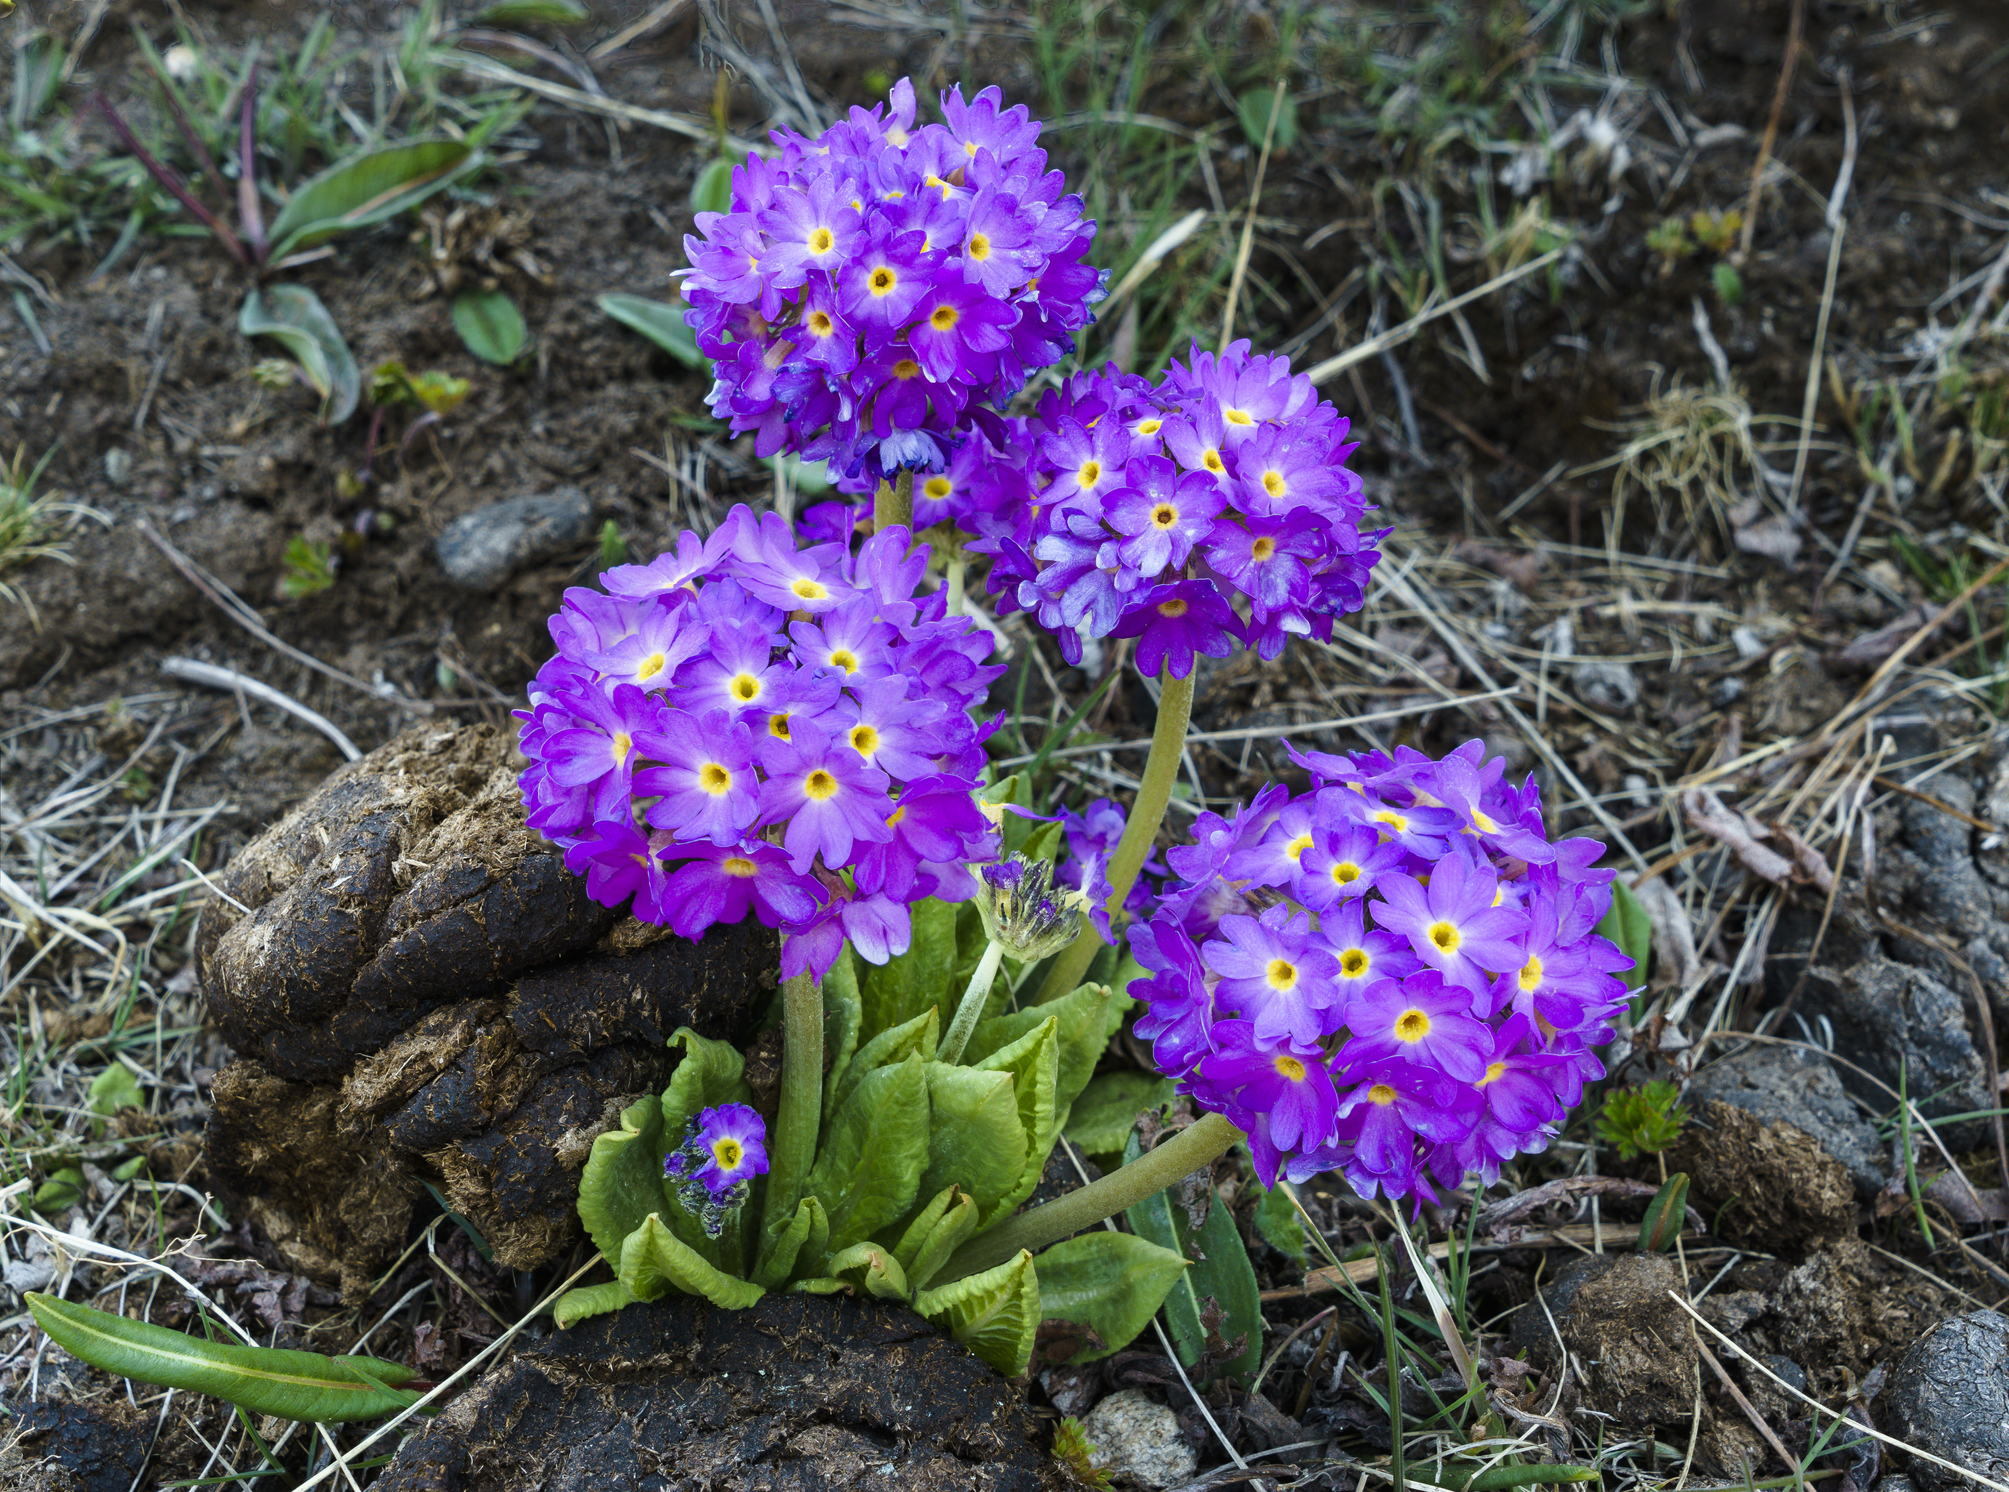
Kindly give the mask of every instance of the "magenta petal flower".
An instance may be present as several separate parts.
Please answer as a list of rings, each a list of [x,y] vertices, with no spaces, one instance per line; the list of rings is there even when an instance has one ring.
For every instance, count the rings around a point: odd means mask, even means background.
[[[883,843],[892,836],[884,821],[893,811],[886,774],[867,764],[843,738],[832,736],[810,721],[796,721],[787,740],[768,739],[762,746],[762,764],[767,773],[760,804],[760,823],[786,823],[783,842],[797,871],[807,871],[819,855],[832,870],[849,862],[856,842]]]
[[[1384,980],[1364,991],[1347,1009],[1347,1026],[1353,1035],[1338,1054],[1339,1062],[1369,1064],[1390,1058],[1437,1070],[1462,1081],[1475,1082],[1482,1077],[1492,1052],[1491,1032],[1484,1022],[1471,1016],[1472,998],[1470,991],[1446,984],[1441,973],[1424,969],[1401,981]]]
[[[1147,1005],[1133,1027],[1138,1038],[1153,1043],[1153,1059],[1161,1071],[1174,1076],[1186,1073],[1212,1049],[1210,1035],[1215,1019],[1206,969],[1191,938],[1169,917],[1133,925],[1129,933],[1131,951],[1141,965],[1155,974],[1156,978],[1132,981],[1126,993]]]
[[[988,860],[994,857],[996,833],[974,800],[966,778],[933,775],[907,784],[887,820],[888,840],[859,849],[853,866],[855,883],[864,893],[884,892],[901,901],[908,901],[929,864]]]
[[[704,1109],[697,1117],[697,1146],[704,1155],[704,1164],[688,1178],[703,1185],[717,1200],[741,1184],[767,1172],[769,1164],[765,1143],[765,1124],[756,1110],[745,1104],[729,1103]]]
[[[1429,1070],[1392,1061],[1341,1073],[1338,1080],[1354,1085],[1337,1100],[1341,1135],[1352,1138],[1353,1158],[1347,1169],[1349,1179],[1363,1196],[1372,1196],[1377,1186],[1392,1198],[1402,1196],[1418,1185],[1418,1142],[1447,1143],[1463,1138],[1476,1124],[1480,1106],[1475,1091]]]
[[[1334,1014],[1340,995],[1332,980],[1339,970],[1336,958],[1312,936],[1306,916],[1290,918],[1286,904],[1268,909],[1260,918],[1232,915],[1220,919],[1221,940],[1208,942],[1201,951],[1204,962],[1222,977],[1216,995],[1221,1004],[1250,1018],[1256,1040],[1268,1044],[1288,1039],[1309,1047],[1335,1032],[1342,1020]]]
[[[1139,604],[1133,604],[1109,636],[1138,638],[1137,667],[1149,676],[1162,668],[1179,680],[1190,676],[1198,656],[1229,657],[1237,619],[1214,585],[1205,580],[1189,580],[1153,588]]]
[[[921,232],[899,232],[883,221],[871,228],[855,256],[835,277],[841,309],[846,318],[863,327],[889,331],[904,324],[936,278],[927,258],[927,245]]]
[[[1475,995],[1486,992],[1492,971],[1521,965],[1516,939],[1526,927],[1526,914],[1494,903],[1498,882],[1494,871],[1469,864],[1461,855],[1451,853],[1434,865],[1427,890],[1413,876],[1394,874],[1383,877],[1378,888],[1383,899],[1372,907],[1377,925],[1405,936],[1418,957]]]
[[[585,837],[569,845],[565,852],[565,866],[572,874],[586,876],[589,897],[602,906],[619,907],[633,898],[635,916],[644,920],[661,920],[670,876],[659,855],[670,843],[667,835],[648,836],[629,823],[603,822],[593,825]]]
[[[672,833],[684,843],[703,838],[723,848],[738,844],[759,814],[760,784],[755,774],[750,731],[721,708],[697,717],[688,712],[670,712],[656,727],[637,738],[639,748],[657,764],[635,773],[635,791],[658,798],[646,815],[652,826]]]
[[[1123,565],[1149,580],[1166,568],[1183,566],[1225,505],[1217,484],[1203,473],[1180,473],[1170,460],[1155,455],[1133,459],[1124,470],[1126,486],[1109,494],[1104,503],[1107,522],[1122,538],[1115,551]]]
[[[1200,1060],[1195,1093],[1206,1106],[1260,1111],[1267,1116],[1269,1138],[1280,1148],[1314,1148],[1333,1139],[1337,1115],[1337,1101],[1331,1078],[1317,1045],[1262,1040],[1247,1022],[1227,1019],[1214,1027],[1215,1050]]]
[[[820,882],[792,870],[781,849],[754,840],[727,849],[709,845],[679,846],[678,853],[698,855],[679,866],[669,878],[662,902],[670,909],[669,924],[681,936],[696,938],[715,922],[735,923],[753,911],[765,926],[776,927],[808,920],[826,897]]]
[[[592,794],[592,815],[595,820],[624,820],[633,817],[629,802],[636,765],[635,736],[653,728],[666,714],[659,698],[629,683],[616,686],[611,696],[592,689],[567,699],[567,710],[582,719],[580,727],[554,732],[545,742],[547,771],[560,787],[584,787]]]

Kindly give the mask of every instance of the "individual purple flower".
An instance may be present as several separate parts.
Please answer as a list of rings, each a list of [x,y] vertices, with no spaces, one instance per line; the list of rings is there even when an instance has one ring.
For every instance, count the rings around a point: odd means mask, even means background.
[[[1141,965],[1156,975],[1153,979],[1132,981],[1126,993],[1147,1005],[1134,1024],[1135,1035],[1153,1045],[1154,1062],[1168,1075],[1184,1074],[1212,1049],[1210,1035],[1216,1020],[1206,972],[1194,943],[1175,922],[1163,918],[1133,925],[1129,933],[1131,951]]]
[[[1518,966],[1516,937],[1526,926],[1525,914],[1496,905],[1497,875],[1490,869],[1472,865],[1455,853],[1435,862],[1426,889],[1415,876],[1396,874],[1381,878],[1378,888],[1382,901],[1373,908],[1377,926],[1405,935],[1418,957],[1474,996],[1485,995],[1491,983],[1490,970]]]
[[[1351,1143],[1351,1157],[1343,1168],[1355,1191],[1370,1198],[1379,1190],[1392,1198],[1429,1192],[1418,1154],[1418,1139],[1431,1146],[1462,1140],[1475,1126],[1480,1106],[1475,1091],[1429,1069],[1392,1061],[1346,1073],[1341,1080],[1355,1084],[1338,1101],[1339,1133]]]
[[[1208,966],[1222,976],[1216,996],[1221,1004],[1250,1018],[1256,1040],[1267,1043],[1289,1040],[1309,1046],[1328,1034],[1325,1017],[1339,997],[1332,981],[1338,967],[1334,956],[1314,940],[1307,917],[1291,918],[1288,906],[1278,905],[1258,917],[1230,916],[1221,919],[1219,940],[1208,943],[1202,951]]]
[[[884,823],[894,806],[887,794],[888,774],[866,763],[842,737],[834,737],[809,721],[794,722],[786,740],[770,736],[761,746],[761,764],[766,774],[760,802],[760,822],[786,825],[783,843],[796,870],[805,871],[820,854],[833,867],[849,860],[855,842],[880,843],[892,836]]]
[[[697,717],[685,711],[666,714],[656,727],[638,737],[638,746],[655,764],[634,774],[636,792],[657,798],[646,814],[651,825],[669,832],[685,843],[702,838],[724,848],[738,844],[760,813],[761,786],[755,774],[750,732],[721,708]]]
[[[929,864],[989,859],[996,833],[972,797],[963,778],[936,775],[909,782],[886,820],[887,840],[864,847],[855,860],[854,879],[860,890],[870,893],[884,892],[900,900],[910,900]]]
[[[589,897],[601,905],[615,908],[632,901],[633,914],[640,920],[663,921],[669,905],[670,874],[661,857],[672,841],[667,834],[646,835],[633,825],[609,821],[593,825],[586,836],[565,848],[565,865],[572,874],[586,877]]]
[[[656,727],[664,713],[660,700],[625,682],[608,694],[590,690],[568,698],[565,707],[579,725],[553,733],[546,740],[546,764],[551,780],[560,786],[585,788],[590,795],[593,820],[631,820],[629,801],[636,764],[635,737]]]
[[[1370,1064],[1391,1058],[1433,1069],[1469,1083],[1479,1080],[1493,1049],[1488,1025],[1471,1015],[1471,992],[1446,983],[1442,975],[1427,969],[1400,981],[1386,978],[1368,987],[1348,1007],[1347,1024],[1352,1036],[1337,1056],[1343,1062]]]
[[[729,848],[702,844],[680,848],[680,853],[691,855],[668,879],[663,900],[671,915],[650,920],[666,921],[680,935],[695,939],[716,922],[735,923],[753,912],[765,926],[776,927],[809,921],[827,896],[815,878],[794,870],[783,850],[760,841],[747,841]]]
[[[1175,679],[1189,676],[1198,656],[1225,658],[1232,654],[1238,619],[1210,581],[1190,580],[1155,587],[1138,603],[1133,603],[1109,635],[1138,638],[1137,667],[1148,675],[1163,670]]]
[[[767,1172],[769,1163],[765,1145],[765,1124],[758,1113],[747,1104],[729,1103],[701,1110],[697,1120],[699,1146],[706,1160],[691,1176],[717,1198]]]
[[[1320,1147],[1333,1137],[1338,1107],[1331,1076],[1316,1043],[1294,1043],[1286,1039],[1264,1041],[1247,1021],[1232,1019],[1219,1022],[1212,1031],[1214,1049],[1197,1063],[1197,1076],[1228,1108],[1260,1111],[1268,1117],[1268,1137],[1279,1149]]]

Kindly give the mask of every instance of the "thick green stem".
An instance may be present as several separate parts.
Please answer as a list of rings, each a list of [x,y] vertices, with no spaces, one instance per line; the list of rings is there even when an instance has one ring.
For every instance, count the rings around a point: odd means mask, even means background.
[[[1220,1114],[1209,1113],[1174,1137],[1087,1186],[1006,1221],[970,1242],[955,1254],[937,1278],[939,1284],[996,1266],[1025,1249],[1035,1252],[1129,1208],[1215,1161],[1244,1136],[1241,1130]]]
[[[769,1170],[764,1220],[767,1235],[785,1228],[792,1219],[814,1160],[819,1132],[823,1082],[824,1012],[819,985],[806,973],[785,979],[782,986],[783,1014],[783,1052],[781,1089],[776,1121],[768,1137]]]
[[[958,616],[966,614],[965,592],[966,574],[966,561],[959,559],[950,559],[946,565],[945,583],[947,591],[946,600],[946,611],[949,616]]]
[[[1390,1468],[1394,1492],[1406,1492],[1407,1479],[1406,1474],[1398,1333],[1389,1278],[1394,1264],[1392,1242],[1377,1274],[1386,1361],[1388,1406],[1391,1440]]]
[[[1005,951],[1002,942],[990,941],[960,1002],[950,1028],[939,1044],[936,1060],[950,1065],[958,1064],[987,1003],[993,982]]]
[[[912,527],[912,505],[913,473],[903,469],[891,484],[882,479],[875,498],[873,518],[875,532],[894,526]]]
[[[1112,917],[1121,909],[1156,839],[1180,764],[1193,701],[1196,670],[1181,680],[1162,675],[1159,706],[1152,743],[1139,788],[1122,837],[1107,867],[1111,893],[1107,904]],[[1060,954],[1040,988],[1035,1004],[1060,998],[1076,989],[1102,942],[1092,923],[1086,923],[1074,943]]]

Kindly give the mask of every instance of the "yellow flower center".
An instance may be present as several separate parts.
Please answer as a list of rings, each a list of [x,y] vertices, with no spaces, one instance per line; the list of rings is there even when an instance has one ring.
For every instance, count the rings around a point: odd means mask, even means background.
[[[804,600],[825,600],[830,594],[827,588],[820,583],[806,577],[795,579],[790,588],[792,593],[797,597]]]
[[[1538,956],[1531,956],[1519,972],[1518,983],[1521,990],[1525,993],[1532,993],[1539,987],[1543,979],[1544,969],[1542,962]]]
[[[920,373],[920,366],[916,361],[910,358],[902,358],[896,362],[892,370],[893,376],[904,381],[912,379]]]
[[[1288,1054],[1279,1053],[1273,1059],[1274,1068],[1281,1075],[1293,1082],[1300,1082],[1306,1077],[1306,1068],[1303,1062]]]
[[[819,768],[812,771],[804,781],[804,792],[809,798],[820,802],[829,800],[837,793],[839,785],[835,777],[827,769]]]
[[[1395,1022],[1394,1033],[1398,1039],[1406,1043],[1414,1043],[1422,1040],[1429,1034],[1432,1024],[1430,1016],[1422,1010],[1412,1007],[1404,1012]]]
[[[819,256],[828,253],[834,246],[835,239],[833,231],[827,227],[818,227],[810,233],[807,243],[809,250]]]
[[[861,665],[856,655],[847,649],[839,648],[830,653],[828,660],[832,666],[838,667],[848,674],[856,672]]]
[[[720,868],[726,874],[735,878],[752,878],[758,875],[758,866],[755,861],[741,856],[731,856],[722,861]]]
[[[732,677],[729,686],[729,691],[734,698],[742,703],[752,702],[761,692],[761,682],[756,676],[743,672]]]
[[[833,318],[825,311],[817,310],[811,312],[806,319],[805,324],[812,334],[820,339],[834,334],[836,327]]]
[[[1134,428],[1135,433],[1140,436],[1146,437],[1157,434],[1162,427],[1162,420],[1155,418],[1147,418],[1137,424]]]
[[[848,738],[852,746],[863,756],[869,759],[877,750],[879,743],[879,737],[876,729],[867,724],[860,723],[852,728]]]
[[[1078,469],[1077,474],[1078,483],[1083,489],[1091,488],[1099,481],[1102,474],[1100,462],[1092,458],[1083,463]]]
[[[659,651],[648,655],[637,668],[636,677],[638,682],[645,682],[664,671],[667,663],[666,655]]]
[[[936,307],[929,317],[930,324],[937,332],[948,332],[958,323],[960,316],[958,309],[951,305],[944,304]]]
[[[1405,832],[1408,827],[1408,820],[1403,816],[1390,810],[1383,810],[1370,815],[1371,821],[1387,825],[1398,833]]]
[[[898,285],[898,274],[889,266],[882,265],[872,270],[868,278],[867,285],[868,290],[874,297],[881,298],[891,293]]]
[[[717,763],[707,763],[699,770],[698,777],[699,786],[706,792],[714,796],[724,795],[730,788],[734,779],[730,770]]]
[[[1358,979],[1367,971],[1371,963],[1370,957],[1364,949],[1356,947],[1344,950],[1340,956],[1339,963],[1342,975],[1349,979]]]
[[[722,1170],[733,1171],[740,1165],[743,1152],[739,1142],[729,1137],[721,1137],[713,1142],[712,1149],[715,1159]]]
[[[1266,536],[1256,538],[1251,549],[1251,558],[1258,563],[1268,561],[1274,554],[1276,550],[1275,542]]]
[[[1254,419],[1247,411],[1237,408],[1224,408],[1223,413],[1224,419],[1228,424],[1243,427],[1250,427],[1255,423]]]
[[[980,232],[971,234],[968,245],[968,256],[980,262],[987,260],[992,250],[987,236]]]
[[[1272,989],[1282,992],[1286,992],[1292,989],[1298,981],[1298,970],[1291,962],[1282,958],[1274,958],[1268,962],[1265,971],[1265,979]]]
[[[1160,503],[1153,508],[1150,521],[1159,529],[1168,529],[1176,525],[1179,516],[1177,509],[1168,503]]]
[[[1495,1062],[1488,1065],[1482,1078],[1476,1085],[1482,1088],[1499,1079],[1507,1069],[1507,1064],[1503,1062]]]
[[[768,731],[771,737],[784,740],[792,740],[789,723],[790,712],[783,712],[770,715],[768,723]]]
[[[945,500],[953,490],[953,485],[947,477],[938,475],[927,479],[923,486],[924,495],[935,501]]]
[[[614,759],[617,766],[624,765],[632,749],[632,736],[624,731],[616,731],[612,738],[612,744]]]
[[[1300,834],[1287,843],[1285,847],[1285,854],[1294,861],[1299,861],[1304,851],[1314,843],[1312,833],[1306,832]]]
[[[1473,824],[1480,832],[1489,834],[1499,832],[1499,826],[1496,821],[1475,806],[1471,814]]]
[[[1455,953],[1461,945],[1462,937],[1457,927],[1447,920],[1439,920],[1429,925],[1426,934],[1430,942],[1441,951],[1447,954]]]
[[[894,811],[885,822],[888,828],[897,827],[902,821],[906,813],[905,804],[897,805]]]
[[[1210,448],[1202,454],[1201,463],[1209,472],[1218,475],[1224,474],[1225,468],[1217,450]]]
[[[1182,598],[1175,597],[1159,603],[1157,607],[1159,614],[1168,618],[1176,619],[1184,616],[1189,611],[1189,602]]]
[[[1376,1084],[1369,1090],[1368,1097],[1371,1102],[1380,1107],[1386,1107],[1394,1103],[1398,1095],[1396,1091],[1392,1086],[1385,1084]]]
[[[1278,498],[1284,495],[1287,489],[1287,483],[1282,474],[1274,469],[1268,469],[1263,473],[1262,484],[1265,491],[1271,498]]]
[[[1334,883],[1341,886],[1348,885],[1359,879],[1362,874],[1362,869],[1357,863],[1350,861],[1340,861],[1333,866],[1330,873]]]

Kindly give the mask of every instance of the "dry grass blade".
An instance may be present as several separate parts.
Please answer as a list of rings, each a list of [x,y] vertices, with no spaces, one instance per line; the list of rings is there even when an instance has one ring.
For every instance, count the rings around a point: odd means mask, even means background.
[[[1408,320],[1312,367],[1306,375],[1315,385],[1408,341],[1429,323],[1510,285],[1560,260],[1569,252],[1568,245],[1551,250],[1444,303],[1422,311]]]
[[[347,760],[356,761],[364,754],[331,720],[274,688],[238,670],[179,657],[162,659],[161,668],[164,673],[211,688],[244,693],[291,714],[319,731],[335,744]]]
[[[431,60],[439,66],[491,82],[517,87],[593,114],[646,125],[707,143],[718,141],[730,149],[764,155],[770,147],[729,134],[721,140],[711,121],[637,106],[531,76],[471,54],[443,51],[434,53]]]

